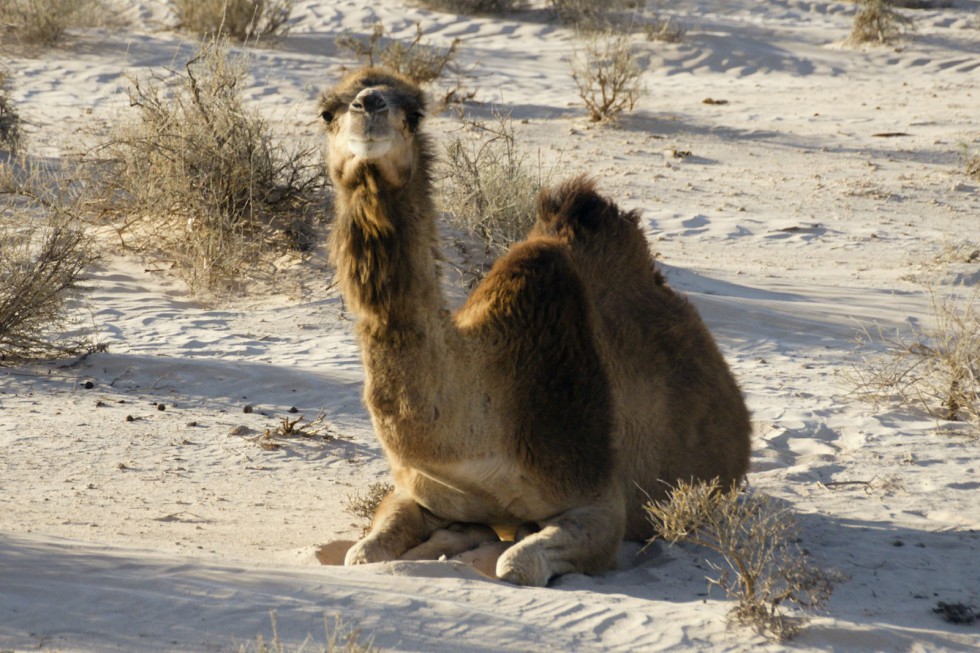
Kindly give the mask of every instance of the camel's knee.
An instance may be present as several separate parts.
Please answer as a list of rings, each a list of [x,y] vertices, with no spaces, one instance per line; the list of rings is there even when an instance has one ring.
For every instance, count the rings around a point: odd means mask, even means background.
[[[349,566],[379,562],[383,562],[397,559],[398,555],[392,552],[380,538],[374,537],[373,539],[370,535],[355,543],[346,553],[344,564]]]
[[[396,490],[384,499],[377,510],[369,534],[352,546],[345,558],[345,565],[351,565],[386,561],[398,559],[407,551],[425,542],[434,531],[445,526],[449,522],[437,518],[422,507],[409,496],[400,494]]]

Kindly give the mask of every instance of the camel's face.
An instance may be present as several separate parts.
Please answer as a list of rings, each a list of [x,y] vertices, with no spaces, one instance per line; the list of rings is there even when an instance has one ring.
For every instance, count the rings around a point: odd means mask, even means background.
[[[346,185],[355,181],[364,166],[374,166],[390,184],[404,186],[414,170],[416,153],[414,145],[415,136],[424,112],[423,96],[417,88],[401,76],[376,69],[365,69],[351,74],[332,90],[324,94],[320,104],[321,114],[327,126],[329,142],[329,170],[335,182]]]

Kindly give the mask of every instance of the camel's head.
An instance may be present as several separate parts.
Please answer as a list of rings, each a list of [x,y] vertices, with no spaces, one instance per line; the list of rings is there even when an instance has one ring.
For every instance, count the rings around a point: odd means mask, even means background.
[[[407,78],[399,74],[376,68],[366,68],[348,74],[337,86],[323,94],[320,104],[321,116],[326,124],[329,143],[328,167],[334,182],[345,187],[358,183],[365,169],[373,167],[391,184],[398,187],[404,186],[412,176],[420,160],[422,148],[418,142],[418,129],[424,113],[424,96],[421,90]]]

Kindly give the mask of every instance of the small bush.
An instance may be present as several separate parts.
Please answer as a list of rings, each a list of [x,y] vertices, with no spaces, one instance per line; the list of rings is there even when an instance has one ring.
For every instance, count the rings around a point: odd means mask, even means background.
[[[4,0],[0,5],[0,34],[14,42],[26,45],[52,46],[61,41],[70,28],[100,25],[107,19],[109,12],[101,0]]]
[[[880,331],[874,336],[865,331],[862,339],[866,342],[881,341],[885,347],[883,351],[865,357],[848,376],[848,380],[863,397],[875,403],[896,399],[903,403],[918,406],[937,418],[969,424],[975,433],[980,433],[980,290],[974,289],[969,297],[961,300],[951,297],[941,298],[933,293],[933,324],[931,328],[914,328],[889,336]]]
[[[448,12],[464,15],[499,15],[515,11],[524,7],[526,3],[524,0],[420,0],[421,5],[432,10]]]
[[[911,20],[893,8],[894,2],[890,0],[858,0],[859,10],[855,16],[854,25],[849,40],[853,44],[873,43],[882,44],[892,43],[902,37],[912,25]]]
[[[8,94],[8,83],[9,73],[4,69],[0,67],[0,150],[6,150],[8,154],[16,154],[19,150],[22,143],[22,136],[20,126],[20,117],[13,105]]]
[[[70,303],[80,295],[84,273],[97,259],[90,241],[72,217],[54,209],[51,217],[40,225],[37,215],[45,210],[36,201],[30,200],[6,210],[0,217],[0,359],[31,359],[62,354],[74,354],[92,348],[91,338],[67,333],[78,325],[71,315]]]
[[[177,16],[179,28],[193,33],[205,38],[213,38],[217,36],[227,36],[242,42],[255,42],[265,39],[284,36],[288,30],[288,23],[296,0],[175,0],[174,7]]]
[[[325,183],[323,166],[315,147],[289,151],[275,143],[266,122],[242,102],[247,61],[228,58],[223,39],[206,41],[180,74],[175,72],[170,78],[132,79],[131,102],[137,113],[135,118],[121,123],[103,149],[108,156],[107,166],[96,181],[98,209],[121,220],[120,237],[132,236],[139,249],[161,252],[175,261],[177,270],[195,292],[212,290],[258,269],[266,254],[285,249],[304,251],[312,247],[311,209]]]
[[[663,17],[658,13],[654,13],[651,17],[645,20],[642,24],[643,30],[648,41],[656,41],[668,43],[675,43],[680,42],[683,38],[686,30],[677,20],[669,16]]]
[[[576,49],[571,61],[571,71],[580,95],[589,113],[589,119],[594,122],[612,121],[625,111],[631,111],[645,91],[641,81],[642,70],[633,53],[629,35],[610,31],[588,37],[581,49]]]
[[[740,493],[738,487],[722,488],[717,481],[691,483],[680,481],[668,500],[649,503],[646,508],[659,536],[670,543],[687,542],[712,550],[723,558],[725,566],[718,569],[719,576],[708,581],[723,588],[736,603],[730,614],[736,622],[752,627],[765,636],[780,641],[793,638],[806,624],[805,617],[787,615],[784,607],[789,604],[805,610],[819,609],[825,604],[841,576],[839,572],[824,570],[811,566],[796,545],[795,521],[789,513],[764,495]]]
[[[381,66],[394,70],[405,75],[418,84],[430,83],[439,78],[448,70],[461,43],[459,38],[454,39],[447,48],[440,48],[421,41],[424,35],[421,23],[416,23],[416,34],[413,40],[407,43],[385,37],[385,29],[383,24],[379,22],[373,26],[371,34],[366,40],[348,33],[343,34],[336,39],[337,46],[351,52],[362,65]]]
[[[355,494],[348,496],[345,506],[345,510],[349,513],[355,516],[369,521],[373,520],[376,511],[382,500],[394,489],[392,485],[386,482],[375,482],[370,485],[365,494]]]
[[[560,21],[586,31],[607,30],[621,22],[618,14],[624,10],[636,8],[643,3],[636,0],[550,0],[552,7]]]
[[[524,238],[536,219],[536,198],[540,189],[546,182],[540,166],[532,165],[530,154],[520,146],[516,139],[512,120],[507,116],[497,114],[495,123],[491,124],[475,121],[464,121],[462,135],[454,138],[446,144],[446,159],[442,169],[441,193],[442,203],[451,223],[475,235],[485,243],[488,253],[497,254],[504,252],[514,243]]]

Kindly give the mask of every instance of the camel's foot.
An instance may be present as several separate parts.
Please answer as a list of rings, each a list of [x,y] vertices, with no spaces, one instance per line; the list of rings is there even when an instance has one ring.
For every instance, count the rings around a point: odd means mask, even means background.
[[[586,506],[570,510],[542,523],[541,531],[533,532],[527,529],[518,533],[520,541],[500,556],[496,568],[496,574],[499,578],[516,584],[534,586],[545,586],[551,578],[563,574],[576,572],[590,574],[600,573],[614,567],[616,554],[623,534],[623,522],[606,503],[593,506]]]
[[[503,553],[497,561],[496,568],[496,576],[502,580],[519,585],[543,587],[556,572],[552,570],[547,554],[538,546],[522,546],[518,543]]]

